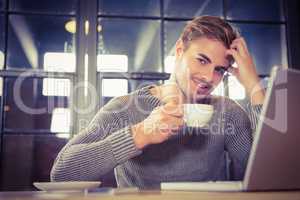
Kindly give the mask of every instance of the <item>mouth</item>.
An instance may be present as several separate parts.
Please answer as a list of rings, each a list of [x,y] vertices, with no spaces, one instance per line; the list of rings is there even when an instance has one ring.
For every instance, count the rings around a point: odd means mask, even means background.
[[[197,94],[201,95],[205,94],[209,94],[212,90],[213,88],[212,84],[208,83],[205,81],[195,78],[192,80],[196,83],[197,87],[196,92],[197,90]]]

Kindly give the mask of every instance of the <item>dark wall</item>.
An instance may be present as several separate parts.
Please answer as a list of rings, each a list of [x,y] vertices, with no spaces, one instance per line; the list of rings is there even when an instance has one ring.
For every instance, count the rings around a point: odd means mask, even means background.
[[[299,69],[300,71],[300,13],[300,2],[297,0],[288,0],[283,2],[285,2],[286,15],[287,19],[287,38],[288,42],[289,62],[289,67],[292,68]]]
[[[49,181],[49,175],[54,161],[57,155],[60,150],[66,143],[68,139],[59,138],[54,136],[48,135],[12,135],[6,134],[3,138],[4,142],[2,156],[2,167],[0,172],[1,182],[1,186],[0,190],[5,191],[28,190],[34,190],[32,183],[35,182],[45,181]]]

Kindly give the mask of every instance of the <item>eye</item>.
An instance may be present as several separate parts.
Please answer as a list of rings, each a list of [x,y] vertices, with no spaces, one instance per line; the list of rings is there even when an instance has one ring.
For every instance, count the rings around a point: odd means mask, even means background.
[[[227,68],[223,67],[217,67],[216,66],[215,71],[222,76],[226,73],[224,72],[227,72]]]
[[[205,59],[201,58],[197,58],[198,61],[203,65],[207,64],[207,61]]]

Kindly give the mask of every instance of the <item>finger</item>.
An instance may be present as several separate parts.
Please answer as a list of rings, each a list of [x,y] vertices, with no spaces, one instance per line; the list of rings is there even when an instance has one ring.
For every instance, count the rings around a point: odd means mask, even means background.
[[[158,128],[159,131],[162,132],[167,133],[176,132],[181,129],[181,126],[182,128],[183,124],[181,124],[181,122],[175,119],[172,120],[167,122],[161,123],[161,124]]]
[[[240,40],[245,48],[248,50],[247,44],[245,39],[242,37],[240,37]]]
[[[168,103],[164,105],[162,110],[165,114],[177,117],[182,117],[184,112],[183,109],[183,105],[181,104],[174,104],[173,102],[169,102],[171,103]]]
[[[172,122],[173,125],[178,127],[179,128],[183,126],[184,124],[185,123],[183,118],[174,118],[173,117]]]
[[[249,54],[246,44],[245,46],[245,41],[242,39],[240,38],[234,41],[233,42],[230,47],[231,48],[237,49],[239,53],[243,56],[247,56]]]
[[[233,75],[236,76],[238,75],[238,68],[232,67],[232,66],[228,68],[228,72]]]
[[[240,54],[236,51],[238,50],[232,49],[228,49],[226,52],[227,55],[230,55],[234,58],[235,62],[239,62],[237,61],[241,59],[241,58]]]
[[[236,50],[237,50],[237,51],[241,56],[246,57],[247,55],[247,50],[246,50],[241,42],[235,42],[237,43],[232,43],[230,47],[231,49]]]
[[[183,96],[181,92],[176,83],[169,83],[171,84],[167,84],[163,85],[162,97],[164,98],[160,99],[163,101],[161,102],[167,103],[171,102],[176,103],[178,104],[183,102]]]
[[[184,125],[184,121],[183,120],[179,120],[177,119],[176,121],[176,119],[172,121],[174,123],[170,124],[169,129],[170,131],[175,132],[179,131],[183,126]]]

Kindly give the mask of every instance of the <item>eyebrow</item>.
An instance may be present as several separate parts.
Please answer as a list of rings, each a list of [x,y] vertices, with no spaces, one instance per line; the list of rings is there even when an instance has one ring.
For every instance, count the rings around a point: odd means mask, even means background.
[[[211,59],[207,56],[205,54],[199,53],[198,56],[200,56],[206,60],[207,62],[211,63]],[[229,66],[225,66],[224,66],[219,65],[215,67],[219,67],[227,69],[226,70],[230,67]]]
[[[198,55],[204,58],[207,62],[211,63],[211,59],[207,56],[205,54],[199,53]]]

